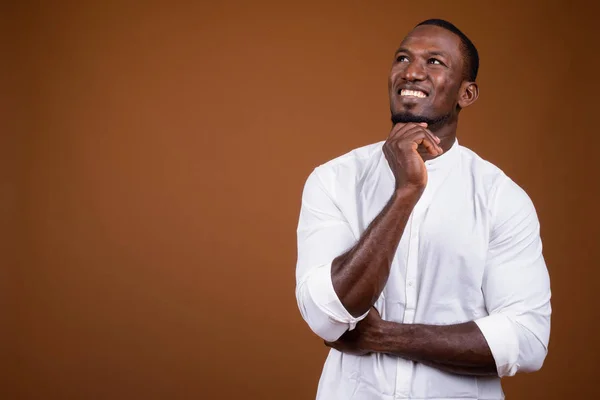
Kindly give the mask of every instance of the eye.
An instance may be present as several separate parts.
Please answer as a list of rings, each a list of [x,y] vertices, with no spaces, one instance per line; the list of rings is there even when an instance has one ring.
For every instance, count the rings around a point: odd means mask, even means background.
[[[430,58],[428,61],[428,63],[436,65],[446,65],[443,63],[438,59],[434,58]]]
[[[396,59],[396,62],[408,62],[408,57],[404,55],[398,55]]]

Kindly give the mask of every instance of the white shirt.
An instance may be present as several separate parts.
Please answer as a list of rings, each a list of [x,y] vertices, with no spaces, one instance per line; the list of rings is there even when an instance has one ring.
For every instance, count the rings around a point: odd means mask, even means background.
[[[527,194],[499,169],[456,141],[450,150],[437,158],[426,162],[428,182],[408,221],[393,261],[387,283],[375,305],[383,319],[405,324],[411,323],[444,325],[475,321],[490,346],[500,377],[482,377],[455,375],[399,357],[375,353],[364,356],[354,356],[331,349],[322,371],[317,394],[319,400],[431,399],[494,400],[504,398],[499,378],[513,375],[520,371],[535,371],[541,367],[547,353],[551,314],[549,277],[543,256],[537,215],[533,204]],[[298,254],[296,273],[296,296],[301,314],[312,330],[324,340],[334,341],[367,315],[355,318],[344,308],[334,291],[331,278],[331,261],[355,244],[373,219],[378,215],[392,195],[395,180],[379,142],[357,149],[317,167],[309,176],[304,188],[297,234]]]

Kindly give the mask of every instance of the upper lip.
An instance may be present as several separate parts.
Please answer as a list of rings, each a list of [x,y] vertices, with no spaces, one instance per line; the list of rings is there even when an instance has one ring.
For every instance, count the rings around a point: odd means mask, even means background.
[[[429,94],[430,93],[426,90],[422,88],[416,86],[408,85],[398,85],[396,88],[396,93],[399,94],[400,94],[401,90],[406,90],[419,91],[423,92],[427,97]]]

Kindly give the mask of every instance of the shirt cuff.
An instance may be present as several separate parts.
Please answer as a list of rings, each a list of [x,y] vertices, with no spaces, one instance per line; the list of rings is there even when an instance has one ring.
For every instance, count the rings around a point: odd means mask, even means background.
[[[475,321],[486,340],[494,358],[496,365],[499,377],[510,376],[515,375],[518,369],[519,344],[518,337],[512,322],[508,316],[501,314],[492,314]]]
[[[312,300],[322,313],[326,316],[330,323],[338,325],[341,324],[345,325],[344,330],[353,330],[358,322],[365,318],[370,310],[358,317],[353,317],[345,308],[339,299],[333,287],[331,276],[331,263],[317,267],[313,272],[307,282],[309,294]]]

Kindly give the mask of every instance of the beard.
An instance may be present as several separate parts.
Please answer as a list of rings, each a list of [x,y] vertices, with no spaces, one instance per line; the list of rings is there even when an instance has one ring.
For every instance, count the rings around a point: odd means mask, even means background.
[[[400,123],[427,123],[428,129],[432,130],[431,129],[442,125],[451,118],[451,113],[436,117],[432,118],[432,117],[421,116],[408,112],[393,113],[392,111],[391,120],[393,125]]]

